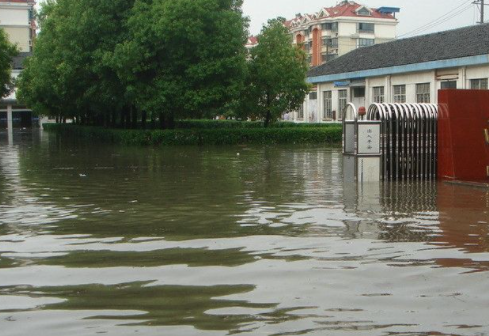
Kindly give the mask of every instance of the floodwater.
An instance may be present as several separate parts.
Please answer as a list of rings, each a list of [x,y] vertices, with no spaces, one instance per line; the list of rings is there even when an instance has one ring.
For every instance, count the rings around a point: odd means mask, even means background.
[[[489,335],[489,191],[431,183],[368,185],[361,189],[343,182],[341,175],[342,156],[339,150],[320,146],[132,148],[60,140],[53,135],[26,132],[15,134],[13,144],[9,146],[6,133],[0,133],[0,331],[1,336],[162,335],[462,335]]]

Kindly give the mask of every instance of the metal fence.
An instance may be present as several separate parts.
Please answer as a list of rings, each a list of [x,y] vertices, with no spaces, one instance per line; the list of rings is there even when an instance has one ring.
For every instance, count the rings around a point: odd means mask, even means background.
[[[436,178],[437,170],[437,129],[438,107],[434,104],[372,104],[367,111],[367,120],[377,120],[381,122],[381,180],[404,180],[423,179],[430,180]]]

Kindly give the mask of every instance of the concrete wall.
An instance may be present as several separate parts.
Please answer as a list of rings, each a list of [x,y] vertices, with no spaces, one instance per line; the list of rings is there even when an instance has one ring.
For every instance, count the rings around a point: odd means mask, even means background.
[[[31,5],[24,3],[9,2],[5,3],[0,3],[0,28],[4,29],[12,43],[17,44],[21,52],[29,52],[30,50],[31,31],[30,20],[30,15]]]
[[[0,26],[29,26],[29,11],[27,7],[21,8],[5,8],[0,5]]]
[[[9,38],[10,42],[17,45],[19,49],[20,52],[29,52],[30,50],[30,28],[28,27],[4,27],[4,29]]]
[[[375,25],[375,31],[376,43],[378,39],[379,40],[392,40],[396,38],[397,37],[396,26],[391,24],[384,24],[380,23]]]

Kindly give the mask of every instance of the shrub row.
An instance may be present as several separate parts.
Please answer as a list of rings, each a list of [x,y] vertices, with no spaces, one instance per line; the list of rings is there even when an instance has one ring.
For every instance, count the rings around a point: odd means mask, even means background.
[[[292,143],[296,144],[311,143],[318,143],[334,145],[341,143],[342,133],[341,127],[313,127],[253,128],[219,129],[195,129],[173,130],[123,130],[65,124],[44,124],[43,128],[47,131],[67,136],[72,136],[128,145],[224,145],[247,144],[271,144]]]
[[[223,129],[233,128],[231,129],[240,128],[264,128],[264,123],[261,121],[247,121],[225,120],[178,120],[175,125],[177,129],[218,129],[225,128]],[[269,128],[306,128],[339,127],[339,124],[329,123],[328,124],[322,123],[303,123],[285,122],[272,123]]]

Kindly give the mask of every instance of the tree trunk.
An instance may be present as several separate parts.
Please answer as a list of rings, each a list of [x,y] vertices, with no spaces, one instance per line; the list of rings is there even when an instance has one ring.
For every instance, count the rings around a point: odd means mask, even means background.
[[[168,129],[174,129],[175,127],[175,123],[174,116],[173,112],[171,112],[168,117]]]
[[[165,116],[161,111],[159,114],[159,119],[160,129],[165,129],[166,127],[166,123]]]
[[[147,117],[147,113],[146,110],[143,110],[142,112],[141,121],[142,129],[145,130],[146,128]]]
[[[271,118],[271,113],[272,112],[268,111],[267,112],[264,125],[265,128],[268,128],[270,124]]]
[[[132,120],[132,127],[133,129],[137,129],[138,113],[137,109],[133,106],[131,106]]]
[[[127,105],[124,109],[124,127],[125,129],[129,129],[130,127],[130,107],[128,106]]]
[[[117,124],[117,113],[114,109],[114,111],[112,111],[111,124],[109,125],[113,128],[115,128]]]
[[[267,128],[268,128],[269,125],[271,120],[271,110],[270,106],[271,102],[271,99],[269,94],[267,94],[267,112],[266,114],[264,127]]]

